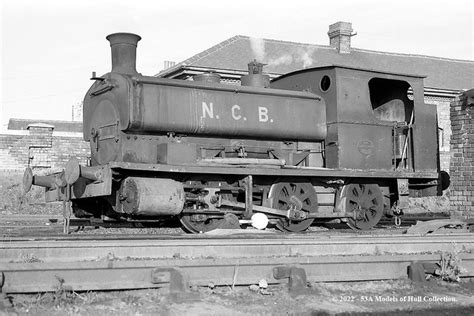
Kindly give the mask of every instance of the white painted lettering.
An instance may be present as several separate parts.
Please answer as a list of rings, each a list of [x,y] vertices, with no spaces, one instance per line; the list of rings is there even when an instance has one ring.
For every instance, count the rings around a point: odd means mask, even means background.
[[[202,102],[202,118],[205,118],[206,116],[206,115],[210,118],[214,118],[213,108],[213,104],[211,101],[208,106],[206,102]]]
[[[234,120],[239,120],[243,117],[239,114],[236,114],[238,113],[236,112],[241,110],[241,107],[238,105],[233,105],[231,109],[232,113],[232,116]]]
[[[268,113],[268,108],[264,107],[258,107],[259,121],[262,122],[267,122],[269,120]]]

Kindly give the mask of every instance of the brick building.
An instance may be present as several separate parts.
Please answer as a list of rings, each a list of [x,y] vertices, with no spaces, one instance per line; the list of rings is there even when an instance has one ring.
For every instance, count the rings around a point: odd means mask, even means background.
[[[23,171],[26,166],[32,167],[38,170],[44,169],[49,170],[52,168],[62,168],[72,156],[78,157],[82,164],[86,164],[89,157],[89,144],[83,141],[82,130],[82,122],[47,120],[15,119],[10,119],[7,130],[0,134],[0,170]]]
[[[454,99],[451,105],[450,115],[452,124],[451,151],[451,164],[450,173],[451,171],[450,207],[452,214],[456,217],[474,217],[474,119],[474,88],[465,92]]]
[[[228,39],[184,61],[162,70],[157,76],[167,78],[191,80],[194,75],[211,71],[221,75],[221,82],[231,84],[240,84],[240,77],[247,73],[247,63],[255,59],[268,65],[263,69],[272,79],[286,73],[305,68],[333,65],[338,65],[357,68],[363,68],[398,73],[425,75],[425,103],[437,104],[441,163],[441,169],[449,171],[451,129],[450,122],[450,104],[462,91],[474,87],[474,62],[427,56],[371,51],[351,47],[351,39],[353,32],[351,23],[345,22],[339,22],[329,26],[329,45],[320,45],[290,42],[267,39],[256,39],[245,36],[238,35]]]

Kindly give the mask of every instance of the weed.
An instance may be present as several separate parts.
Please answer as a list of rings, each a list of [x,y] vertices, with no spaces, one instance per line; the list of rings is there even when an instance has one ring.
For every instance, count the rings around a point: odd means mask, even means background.
[[[38,258],[33,254],[26,253],[28,254],[22,254],[20,258],[20,261],[24,263],[38,263],[43,262],[42,260]]]
[[[59,276],[55,276],[58,282],[59,283],[57,288],[53,295],[53,303],[58,306],[62,306],[70,304],[73,304],[75,300],[75,294],[71,287],[69,286],[64,286],[65,280]]]
[[[440,268],[436,269],[435,275],[440,276],[442,280],[453,282],[459,282],[461,274],[467,271],[461,265],[461,260],[459,257],[459,252],[455,251],[450,252],[443,252],[441,255],[441,259],[439,264]]]

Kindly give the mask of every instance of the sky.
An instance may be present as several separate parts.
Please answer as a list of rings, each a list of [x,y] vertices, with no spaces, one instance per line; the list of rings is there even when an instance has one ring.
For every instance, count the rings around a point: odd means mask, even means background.
[[[431,1],[413,0],[339,0],[323,1],[299,0],[285,1],[277,0],[269,1],[247,0],[232,1],[218,0],[180,0],[164,1],[126,0],[2,0],[0,4],[0,54],[1,58],[0,115],[1,128],[5,128],[9,118],[72,120],[72,104],[80,103],[92,83],[89,79],[93,70],[99,75],[109,72],[111,67],[110,47],[105,38],[108,34],[119,32],[132,32],[141,36],[137,54],[137,70],[145,75],[153,75],[161,71],[165,60],[180,62],[229,38],[236,35],[322,45],[329,45],[327,33],[330,24],[340,21],[350,22],[357,35],[352,38],[352,47],[380,51],[426,55],[474,61],[474,0]]]

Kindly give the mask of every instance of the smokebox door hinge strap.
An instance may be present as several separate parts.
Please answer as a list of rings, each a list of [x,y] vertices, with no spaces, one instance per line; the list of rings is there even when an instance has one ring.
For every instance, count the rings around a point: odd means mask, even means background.
[[[105,79],[101,82],[101,84],[97,89],[92,92],[91,93],[92,96],[97,96],[107,92],[113,89],[114,87],[114,85]]]

